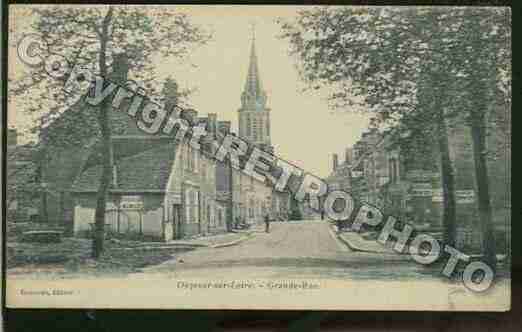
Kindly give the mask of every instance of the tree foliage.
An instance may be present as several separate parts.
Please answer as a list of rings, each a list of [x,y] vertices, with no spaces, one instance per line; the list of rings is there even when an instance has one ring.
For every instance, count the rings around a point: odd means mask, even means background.
[[[488,122],[492,108],[496,106],[491,101],[503,101],[504,106],[510,103],[511,56],[510,51],[510,14],[507,8],[434,8],[430,7],[404,8],[379,7],[359,8],[320,7],[301,11],[296,20],[282,23],[282,37],[289,40],[292,54],[296,56],[300,74],[311,89],[327,88],[330,93],[329,98],[334,108],[346,110],[359,106],[373,114],[373,123],[385,127],[392,127],[397,141],[414,152],[427,153],[423,146],[438,146],[444,195],[444,218],[446,243],[453,244],[455,235],[455,206],[453,166],[449,156],[448,130],[454,125],[467,125],[471,128],[481,222],[485,236],[484,247],[489,257],[494,257],[494,248],[489,250],[491,212],[489,207],[488,170],[484,159]]]
[[[106,47],[104,51],[105,65],[109,74],[114,71],[114,58],[119,54],[125,54],[128,59],[130,72],[129,78],[136,82],[150,96],[156,96],[161,103],[161,85],[158,81],[154,66],[156,57],[170,57],[183,58],[189,55],[191,48],[206,43],[211,36],[201,28],[191,23],[189,17],[183,13],[139,6],[114,6],[112,17],[108,25]],[[78,64],[89,66],[95,74],[100,74],[101,37],[103,20],[107,13],[109,6],[46,6],[33,8],[35,19],[33,23],[31,33],[36,33],[50,46],[49,53],[64,56],[71,65]],[[9,87],[11,99],[24,100],[23,107],[25,112],[38,115],[33,132],[41,135],[41,129],[54,122],[66,109],[78,107],[77,114],[61,121],[56,127],[64,129],[62,134],[58,129],[52,133],[46,132],[53,137],[45,137],[57,144],[65,138],[81,143],[84,138],[100,137],[96,119],[96,108],[85,112],[85,104],[78,103],[82,95],[64,94],[62,89],[66,78],[59,80],[50,77],[43,66],[31,70],[25,76],[10,83]],[[187,96],[189,91],[180,91],[180,97]]]
[[[157,7],[153,8],[140,6],[43,6],[32,9],[36,18],[32,28],[49,46],[49,57],[65,57],[71,66],[75,64],[87,65],[93,73],[105,78],[118,75],[118,65],[127,66],[131,71],[131,77],[150,95],[156,95],[161,87],[154,83],[155,78],[154,65],[157,56],[168,57],[185,57],[192,47],[205,43],[211,37],[199,27],[193,24],[185,14]],[[98,107],[86,107],[82,100],[81,92],[67,94],[62,90],[67,74],[60,80],[48,76],[48,68],[41,66],[31,71],[29,75],[11,85],[10,94],[19,98],[26,98],[25,109],[29,112],[41,114],[36,129],[40,135],[41,142],[58,145],[72,139],[75,144],[93,144],[92,140],[100,142],[103,168],[98,191],[95,218],[95,234],[93,244],[93,256],[98,258],[103,250],[104,226],[106,199],[112,176],[110,155],[111,127],[109,114],[111,107],[106,98]],[[52,130],[47,130],[50,124],[56,124]],[[115,59],[122,59],[122,53],[125,59],[124,63]]]

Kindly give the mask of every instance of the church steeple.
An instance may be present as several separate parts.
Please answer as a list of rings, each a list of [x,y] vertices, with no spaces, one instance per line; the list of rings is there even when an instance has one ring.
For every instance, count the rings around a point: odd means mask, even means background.
[[[259,106],[263,109],[266,105],[266,94],[262,86],[261,79],[259,73],[257,56],[256,52],[255,37],[255,31],[253,26],[252,38],[249,62],[249,66],[246,80],[243,93],[242,94],[242,102],[244,107],[254,107]]]
[[[273,148],[271,144],[270,131],[270,109],[266,107],[267,101],[267,96],[262,86],[258,66],[258,61],[256,51],[255,31],[253,29],[247,77],[241,97],[241,107],[238,111],[239,119],[239,135],[253,143],[257,146],[267,151],[273,152]]]

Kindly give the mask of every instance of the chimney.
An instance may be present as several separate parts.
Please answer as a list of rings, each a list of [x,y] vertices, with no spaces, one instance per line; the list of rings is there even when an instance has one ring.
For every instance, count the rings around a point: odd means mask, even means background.
[[[217,132],[217,114],[215,113],[209,113],[208,116],[208,127],[207,129],[214,137]]]
[[[352,164],[353,160],[352,155],[352,148],[346,148],[345,151],[345,164]]]
[[[338,156],[337,154],[333,154],[333,171],[336,171],[338,167]]]
[[[18,144],[17,136],[17,130],[14,128],[10,128],[8,129],[7,138],[7,145],[8,147],[15,146]]]
[[[231,126],[231,122],[229,121],[219,121],[218,124],[218,128],[221,133],[226,134],[230,133]]]
[[[194,126],[197,122],[197,111],[193,109],[186,109],[181,112],[180,117],[188,121],[191,126]]]

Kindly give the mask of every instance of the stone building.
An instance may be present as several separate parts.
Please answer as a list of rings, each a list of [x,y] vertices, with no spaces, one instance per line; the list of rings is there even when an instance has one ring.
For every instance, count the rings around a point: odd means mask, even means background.
[[[392,129],[382,134],[374,129],[363,133],[361,138],[353,147],[354,160],[350,169],[351,191],[358,198],[382,208],[385,213],[394,215],[415,225],[421,225],[435,229],[442,227],[443,207],[443,200],[440,167],[440,157],[438,146],[429,138],[420,141],[409,139],[408,135],[402,137],[400,145]],[[478,204],[476,196],[476,187],[475,170],[470,129],[464,122],[456,119],[448,131],[449,147],[455,182],[457,232],[457,245],[461,247],[468,246],[474,250],[480,246],[480,227],[478,223]],[[490,197],[493,209],[494,227],[497,231],[498,246],[505,249],[506,241],[506,231],[510,222],[509,205],[510,195],[509,191],[510,183],[510,151],[504,147],[510,141],[505,132],[499,129],[503,122],[496,122],[489,125],[490,132],[487,138],[489,153],[496,155],[489,162]],[[341,168],[339,165],[333,175],[338,174]],[[501,109],[492,110],[500,113]]]
[[[351,191],[351,171],[353,160],[353,151],[351,148],[347,148],[345,154],[345,159],[343,163],[339,163],[339,159],[337,154],[332,154],[332,171],[325,180],[328,185],[329,191],[336,190]]]

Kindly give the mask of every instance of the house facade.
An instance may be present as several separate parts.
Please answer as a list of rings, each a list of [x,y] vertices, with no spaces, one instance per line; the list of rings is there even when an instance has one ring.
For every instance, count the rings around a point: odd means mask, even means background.
[[[393,135],[393,129],[383,133],[373,129],[363,133],[360,140],[352,147],[354,159],[350,168],[349,176],[351,183],[351,191],[357,198],[380,207],[387,214],[392,214],[414,225],[429,227],[433,229],[443,229],[443,198],[440,165],[440,153],[437,145],[428,138],[411,140],[407,134],[398,139],[397,135]],[[457,244],[460,248],[467,246],[473,250],[480,247],[481,237],[480,227],[478,223],[478,204],[476,190],[475,168],[470,129],[462,120],[457,119],[448,129],[449,152],[453,170],[455,185],[457,231]],[[490,183],[490,197],[493,209],[494,227],[497,231],[497,245],[505,250],[507,241],[504,234],[510,223],[509,204],[509,173],[510,155],[501,150],[496,157],[488,160]],[[509,139],[503,130],[495,130],[487,138],[489,154],[494,155]],[[491,122],[490,129],[499,126],[499,122]],[[492,109],[491,117],[495,116],[499,109]]]
[[[210,234],[227,231],[224,219],[219,217],[219,207],[216,203],[216,161],[210,157],[214,145],[202,144],[200,149],[195,149],[185,142],[178,142],[169,137],[140,137],[136,135],[118,135],[112,141],[113,161],[113,179],[107,204],[106,219],[108,230],[115,233],[144,236],[167,241],[200,234]],[[87,168],[75,181],[72,190],[75,201],[74,220],[74,233],[79,234],[92,231],[96,202],[97,182],[101,174],[101,166],[97,164]],[[145,146],[141,152],[129,154],[121,151],[130,146]]]

